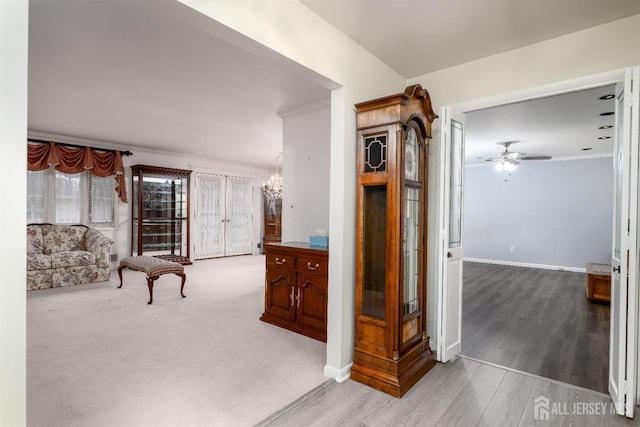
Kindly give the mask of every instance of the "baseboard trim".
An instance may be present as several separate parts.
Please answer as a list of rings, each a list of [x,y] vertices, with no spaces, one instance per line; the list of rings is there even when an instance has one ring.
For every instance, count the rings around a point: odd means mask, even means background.
[[[486,259],[470,258],[466,257],[462,259],[466,262],[475,262],[480,263],[502,265],[519,267],[532,268],[551,270],[562,271],[576,272],[581,273],[586,273],[586,267],[584,268],[551,265],[539,264],[528,263]]]
[[[341,383],[345,381],[350,378],[350,374],[351,368],[353,363],[349,363],[348,365],[340,369],[327,365],[324,366],[323,373],[324,376],[334,379],[336,382]]]

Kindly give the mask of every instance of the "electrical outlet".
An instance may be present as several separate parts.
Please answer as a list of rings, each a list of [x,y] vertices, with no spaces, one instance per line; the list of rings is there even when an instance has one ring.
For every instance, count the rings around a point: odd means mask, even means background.
[[[510,246],[509,250],[510,250],[511,253],[514,253],[515,252],[515,248],[514,246]]]

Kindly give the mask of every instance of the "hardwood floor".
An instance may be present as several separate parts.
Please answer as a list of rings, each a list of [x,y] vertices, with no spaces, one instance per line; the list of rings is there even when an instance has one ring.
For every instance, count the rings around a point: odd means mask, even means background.
[[[569,272],[465,262],[464,267],[462,330],[462,354],[473,358],[601,392],[607,393],[609,334],[609,306],[591,302],[585,296],[585,274]]]
[[[341,384],[331,381],[327,382],[257,425],[290,427],[309,426],[371,427],[378,426],[492,426],[567,426],[571,425],[608,426],[638,425],[638,421],[630,420],[612,413],[613,407],[609,397],[600,393],[579,389],[527,374],[516,372],[461,357],[444,364],[439,363],[400,399],[396,398],[349,379]],[[536,420],[535,403],[542,396],[548,399],[549,420]]]

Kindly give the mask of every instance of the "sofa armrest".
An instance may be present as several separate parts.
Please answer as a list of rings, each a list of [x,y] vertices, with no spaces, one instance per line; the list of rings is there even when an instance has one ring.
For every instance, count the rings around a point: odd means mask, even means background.
[[[114,242],[97,230],[91,229],[87,229],[85,236],[86,250],[96,254],[96,262],[98,267],[103,268],[109,267],[109,256],[111,247]]]

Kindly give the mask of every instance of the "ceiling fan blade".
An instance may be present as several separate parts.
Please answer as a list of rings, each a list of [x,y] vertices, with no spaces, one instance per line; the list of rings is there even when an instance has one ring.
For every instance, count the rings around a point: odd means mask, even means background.
[[[526,156],[526,153],[518,152],[507,152],[509,153],[504,153],[506,154],[505,157],[507,157],[511,159],[522,158],[520,157]]]
[[[552,157],[548,155],[528,155],[526,156],[518,158],[521,160],[548,160],[552,159]]]

